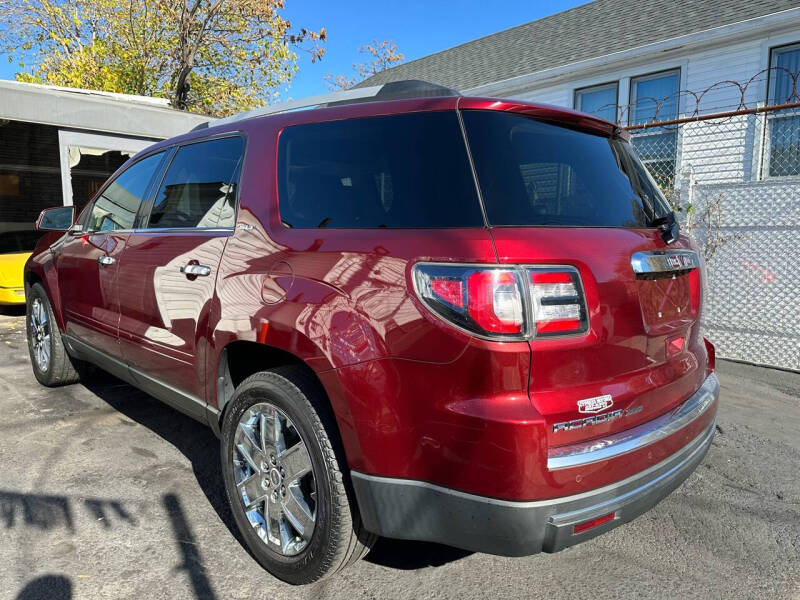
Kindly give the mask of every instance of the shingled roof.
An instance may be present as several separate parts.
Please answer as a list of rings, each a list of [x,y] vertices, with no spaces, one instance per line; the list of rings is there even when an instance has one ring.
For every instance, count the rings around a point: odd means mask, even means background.
[[[463,90],[543,70],[622,51],[782,11],[800,6],[799,0],[596,0],[587,4],[493,34],[383,71],[362,82],[361,86],[408,79],[420,79]],[[502,10],[502,2],[494,5],[494,10]]]

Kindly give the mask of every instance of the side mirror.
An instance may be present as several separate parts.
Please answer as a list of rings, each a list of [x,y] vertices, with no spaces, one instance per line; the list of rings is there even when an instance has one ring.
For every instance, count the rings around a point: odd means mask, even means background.
[[[72,226],[75,219],[75,210],[74,206],[63,206],[61,207],[49,208],[42,211],[39,216],[36,222],[36,229],[42,231],[68,231]]]

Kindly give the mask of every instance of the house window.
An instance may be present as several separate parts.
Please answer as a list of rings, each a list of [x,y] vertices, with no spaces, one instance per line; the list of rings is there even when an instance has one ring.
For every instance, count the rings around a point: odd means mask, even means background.
[[[579,89],[575,91],[574,105],[575,109],[597,116],[612,122],[617,121],[617,108],[618,84],[615,82],[606,84]]]
[[[790,108],[768,113],[768,174],[774,177],[800,175],[800,108]],[[796,84],[800,71],[800,43],[771,49],[769,80],[768,105],[779,105],[800,101],[800,84]]]
[[[653,122],[658,123],[678,118],[679,103],[680,69],[666,71],[632,78],[630,85],[630,107],[629,124],[634,125]],[[677,150],[677,128],[673,126],[658,126],[633,131],[633,144],[642,160],[663,190],[671,188],[674,182]]]

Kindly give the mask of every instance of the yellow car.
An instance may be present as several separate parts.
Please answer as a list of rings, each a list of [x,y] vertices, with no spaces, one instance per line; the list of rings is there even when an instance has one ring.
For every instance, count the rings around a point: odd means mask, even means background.
[[[0,305],[25,304],[23,273],[23,268],[42,233],[38,231],[28,230],[30,231],[13,231],[0,233]]]

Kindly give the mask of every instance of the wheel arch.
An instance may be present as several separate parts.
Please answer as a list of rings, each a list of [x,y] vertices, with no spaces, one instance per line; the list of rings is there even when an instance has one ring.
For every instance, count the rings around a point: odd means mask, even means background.
[[[282,366],[294,365],[304,369],[318,381],[319,379],[313,370],[304,360],[292,353],[277,347],[258,342],[243,340],[235,340],[228,343],[221,351],[217,362],[215,387],[217,406],[221,414],[233,395],[236,387],[249,376],[258,372]]]
[[[295,366],[301,369],[318,388],[319,396],[326,406],[322,408],[329,410],[338,429],[336,433],[340,438],[349,461],[350,457],[360,456],[360,445],[357,439],[350,410],[336,386],[332,386],[330,377],[321,378],[318,373],[302,358],[287,350],[260,342],[244,340],[234,340],[225,345],[219,353],[216,368],[212,371],[216,377],[216,384],[214,388],[218,410],[216,422],[211,424],[217,433],[225,417],[225,413],[238,385],[248,377],[258,372],[285,366]]]
[[[26,297],[27,298],[29,290],[37,283],[43,286],[49,300],[55,316],[57,325],[62,333],[65,329],[65,323],[63,315],[63,309],[58,284],[58,280],[56,272],[52,265],[43,264],[35,260],[36,255],[33,255],[28,261],[25,266],[23,274],[23,279]]]

